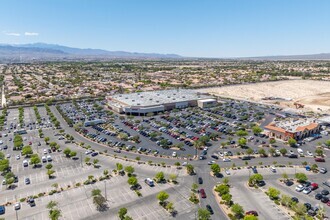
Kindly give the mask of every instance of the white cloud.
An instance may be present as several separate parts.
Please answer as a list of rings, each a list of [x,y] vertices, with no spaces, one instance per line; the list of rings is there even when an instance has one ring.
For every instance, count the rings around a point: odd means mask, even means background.
[[[40,33],[32,32],[25,32],[24,35],[27,36],[38,36],[39,34]]]
[[[11,36],[20,36],[21,34],[20,33],[10,32],[2,32],[6,35]]]

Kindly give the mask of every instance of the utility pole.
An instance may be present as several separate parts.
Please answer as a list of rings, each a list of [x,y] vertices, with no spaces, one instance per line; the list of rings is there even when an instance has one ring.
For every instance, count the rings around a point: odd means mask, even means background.
[[[104,180],[104,184],[105,190],[104,188],[105,192],[105,198],[107,202],[107,197],[106,184],[106,180]]]
[[[80,152],[80,155],[81,167],[83,167],[82,158],[82,152]]]
[[[15,210],[16,216],[16,220],[18,220],[18,213],[16,208]],[[15,200],[17,203],[17,195],[15,195]]]

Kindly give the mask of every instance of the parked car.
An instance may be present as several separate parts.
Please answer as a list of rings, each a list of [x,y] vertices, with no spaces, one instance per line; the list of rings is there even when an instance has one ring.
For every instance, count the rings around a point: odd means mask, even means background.
[[[315,162],[325,162],[325,159],[323,158],[315,158]]]
[[[201,196],[201,198],[206,198],[206,194],[204,189],[200,189],[199,191]]]
[[[306,188],[302,185],[300,184],[294,189],[298,192],[301,192]]]
[[[306,187],[303,191],[304,194],[308,194],[311,193],[312,189],[311,187]]]
[[[258,216],[258,212],[254,210],[249,210],[251,211],[248,211],[244,214],[249,215]]]
[[[215,214],[214,213],[214,212],[211,206],[210,205],[206,205],[206,209],[208,210],[211,215]]]
[[[315,196],[315,199],[320,200],[322,199],[323,195],[319,193],[318,192]]]
[[[200,176],[198,179],[198,183],[201,184],[203,184],[203,180]]]

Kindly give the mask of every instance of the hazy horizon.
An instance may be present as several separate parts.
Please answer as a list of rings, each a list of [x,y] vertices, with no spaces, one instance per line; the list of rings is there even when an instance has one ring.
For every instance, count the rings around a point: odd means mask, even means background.
[[[20,1],[16,0],[3,0],[0,12],[0,42],[6,44],[23,44],[40,42],[45,43],[63,45],[68,47],[102,49],[110,51],[121,51],[147,53],[176,54],[187,57],[225,58],[267,56],[317,54],[330,52],[330,30],[326,28],[330,20],[330,15],[327,10],[330,6],[330,2],[322,1],[294,0],[290,1],[280,0],[261,1],[257,0],[246,1],[242,0],[226,1],[207,0],[202,2],[185,0],[179,1],[170,0],[166,1],[155,1],[149,0],[135,1],[131,0],[115,1],[95,0],[97,1],[80,0],[45,2],[38,0]]]

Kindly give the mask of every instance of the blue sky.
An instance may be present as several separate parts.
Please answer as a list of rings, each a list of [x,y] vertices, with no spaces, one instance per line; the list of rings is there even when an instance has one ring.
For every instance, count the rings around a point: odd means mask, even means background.
[[[186,56],[205,57],[230,57],[322,53],[330,52],[330,1],[324,0],[0,0],[0,43],[30,43],[37,42],[52,43],[81,48],[93,48],[139,52],[174,53]]]

